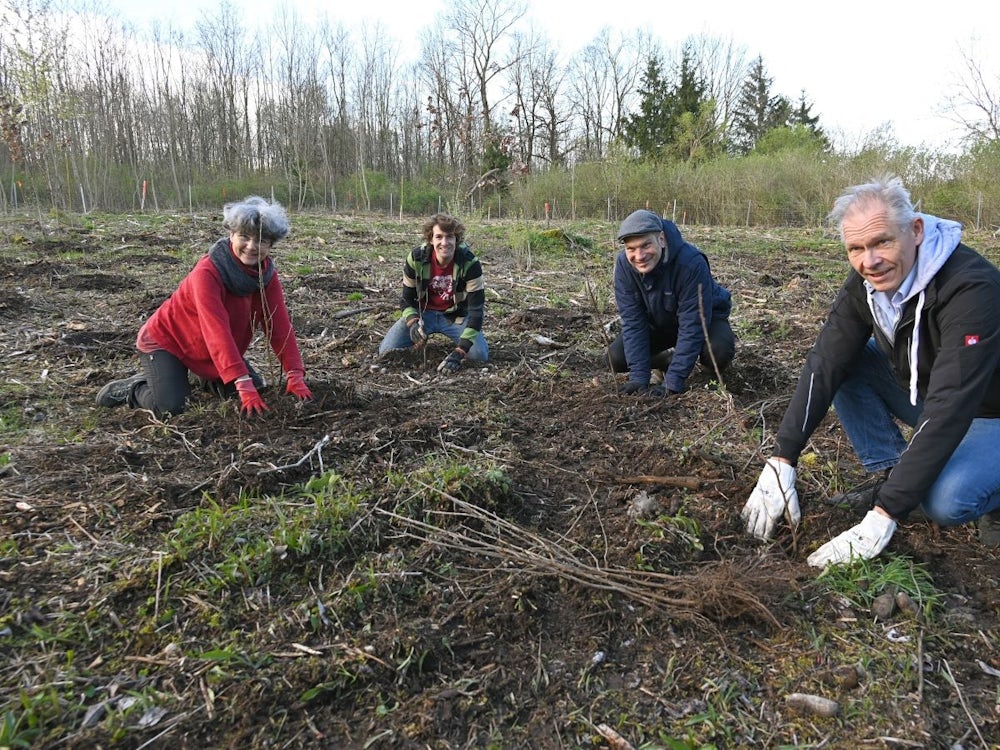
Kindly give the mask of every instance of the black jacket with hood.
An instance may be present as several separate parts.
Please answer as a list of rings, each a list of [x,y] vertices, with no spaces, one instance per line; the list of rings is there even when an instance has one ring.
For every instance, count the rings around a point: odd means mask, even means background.
[[[960,225],[924,214],[924,235],[915,264],[916,273],[892,339],[876,324],[871,289],[854,270],[840,289],[827,320],[807,358],[793,396],[778,430],[776,455],[796,462],[808,439],[830,407],[832,399],[871,335],[887,356],[901,386],[909,391],[912,404],[923,397],[923,409],[906,449],[881,489],[876,503],[894,518],[903,518],[921,503],[975,418],[1000,418],[1000,270],[960,241]]]

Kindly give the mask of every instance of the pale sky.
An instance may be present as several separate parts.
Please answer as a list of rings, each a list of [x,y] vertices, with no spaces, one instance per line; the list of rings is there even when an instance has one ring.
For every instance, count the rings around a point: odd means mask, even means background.
[[[646,28],[668,54],[676,52],[686,38],[699,34],[729,40],[744,48],[749,60],[761,54],[774,91],[796,102],[803,89],[821,125],[838,143],[851,145],[887,122],[900,145],[949,147],[960,131],[940,112],[964,70],[963,50],[981,63],[994,94],[1000,86],[1000,9],[980,0],[951,0],[931,5],[929,13],[918,12],[915,5],[875,0],[845,0],[825,6],[786,0],[690,0],[680,3],[651,0],[616,0],[609,2],[578,0],[529,0],[529,12],[522,23],[544,32],[566,59],[591,41],[605,27],[631,34],[638,27]],[[433,14],[446,8],[445,0],[272,0],[229,0],[234,7],[247,10],[246,26],[254,27],[253,18],[275,18],[279,8],[295,9],[303,23],[326,17],[353,30],[378,22],[400,46],[402,62],[415,61],[420,33],[433,25]],[[109,0],[108,6],[143,30],[154,21],[182,30],[193,28],[196,19],[219,12],[218,0],[171,0],[163,3]]]

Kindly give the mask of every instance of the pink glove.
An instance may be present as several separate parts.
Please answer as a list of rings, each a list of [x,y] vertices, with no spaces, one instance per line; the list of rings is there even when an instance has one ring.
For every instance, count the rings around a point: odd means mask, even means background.
[[[292,370],[286,373],[286,378],[287,382],[286,389],[286,393],[294,396],[303,401],[312,401],[313,397],[311,392],[305,382],[304,373],[299,370]]]
[[[235,386],[241,399],[242,409],[249,415],[262,414],[269,409],[260,396],[250,377],[236,381]]]

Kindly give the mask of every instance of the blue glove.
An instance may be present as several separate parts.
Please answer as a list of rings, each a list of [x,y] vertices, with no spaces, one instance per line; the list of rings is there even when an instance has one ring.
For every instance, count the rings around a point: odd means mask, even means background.
[[[648,395],[660,398],[665,398],[676,394],[679,392],[668,389],[665,385],[662,384],[648,388]]]
[[[438,372],[444,374],[454,374],[461,368],[466,355],[465,351],[459,348],[457,348],[450,352],[437,368]]]

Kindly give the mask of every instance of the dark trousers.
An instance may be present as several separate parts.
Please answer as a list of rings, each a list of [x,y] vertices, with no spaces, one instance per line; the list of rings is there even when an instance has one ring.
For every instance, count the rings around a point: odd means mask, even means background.
[[[158,350],[148,353],[140,352],[139,356],[147,381],[138,385],[129,397],[129,406],[148,409],[158,415],[177,414],[184,410],[191,388],[188,377],[189,370],[176,356],[163,350]],[[200,381],[204,389],[222,398],[231,398],[237,395],[234,383],[224,384],[219,380],[213,381]],[[258,390],[264,387],[265,381],[247,361],[248,372]]]
[[[721,373],[731,364],[735,354],[735,336],[728,318],[714,318],[709,327],[708,337],[699,359],[702,366],[714,372],[712,356]],[[672,356],[672,349],[676,344],[676,335],[670,335],[661,330],[649,328],[651,358],[649,363],[652,369],[666,370],[669,366]],[[614,372],[628,372],[628,367],[625,355],[623,338],[620,334],[608,347],[607,355]]]
[[[149,353],[139,352],[139,358],[146,376],[146,382],[138,385],[133,391],[129,399],[130,406],[152,410],[156,415],[177,414],[184,410],[190,391],[187,368],[177,357],[163,350],[157,350]]]

